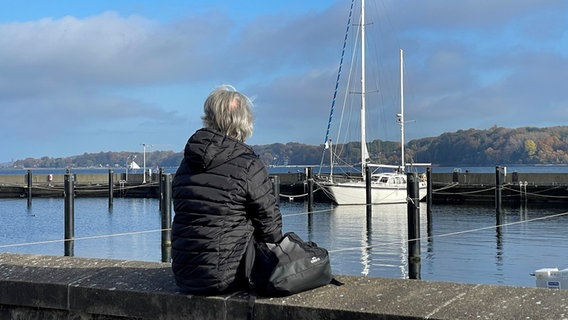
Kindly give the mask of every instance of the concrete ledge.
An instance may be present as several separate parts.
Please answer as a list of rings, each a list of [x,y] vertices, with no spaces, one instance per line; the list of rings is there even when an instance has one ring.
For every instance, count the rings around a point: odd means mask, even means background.
[[[169,264],[101,259],[93,259],[0,253],[0,319],[246,319],[248,298],[246,293],[209,297],[180,294],[173,280]],[[255,319],[282,319],[568,319],[568,291],[491,285],[474,285],[439,282],[361,277],[338,276],[345,286],[331,285],[284,298],[258,298],[254,307]]]

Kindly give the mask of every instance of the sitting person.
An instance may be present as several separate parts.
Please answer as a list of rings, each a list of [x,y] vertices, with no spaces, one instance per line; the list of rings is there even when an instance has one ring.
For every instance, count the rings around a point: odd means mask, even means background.
[[[245,272],[245,254],[252,241],[277,242],[282,238],[282,218],[266,168],[252,149],[243,142],[252,134],[253,128],[252,102],[249,98],[238,92],[231,86],[222,86],[212,92],[204,103],[203,128],[196,131],[189,139],[185,147],[184,156],[173,180],[173,198],[175,214],[172,227],[172,268],[177,284],[184,292],[198,294],[219,294],[248,288]]]

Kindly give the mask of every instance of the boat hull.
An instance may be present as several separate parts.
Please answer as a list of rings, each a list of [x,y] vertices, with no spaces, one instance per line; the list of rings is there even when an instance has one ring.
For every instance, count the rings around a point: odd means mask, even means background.
[[[333,202],[339,205],[362,205],[366,204],[366,183],[363,181],[356,181],[354,182],[330,183],[322,184],[326,191],[326,193]],[[371,190],[371,204],[384,204],[407,203],[407,189],[406,184],[402,185],[390,185],[378,183],[372,183]],[[419,182],[419,200],[426,198],[427,186],[426,182]]]

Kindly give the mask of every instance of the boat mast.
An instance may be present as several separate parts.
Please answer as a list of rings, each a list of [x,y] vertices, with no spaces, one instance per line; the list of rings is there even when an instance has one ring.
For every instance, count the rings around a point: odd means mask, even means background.
[[[403,74],[404,70],[403,61],[403,49],[400,49],[400,102],[401,100],[400,109],[400,113],[397,118],[400,125],[401,135],[401,170],[405,171],[405,147],[404,124],[404,85]]]
[[[365,73],[365,7],[365,1],[363,0],[361,2],[361,113],[360,111],[361,123],[361,173],[364,177],[365,168],[369,160],[369,156],[366,143],[366,96]]]

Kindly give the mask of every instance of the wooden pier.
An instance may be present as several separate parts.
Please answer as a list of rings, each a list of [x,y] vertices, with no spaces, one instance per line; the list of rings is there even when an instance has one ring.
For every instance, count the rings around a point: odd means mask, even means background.
[[[513,172],[505,175],[501,189],[503,202],[510,203],[523,203],[564,204],[568,203],[568,173],[521,173]],[[494,203],[495,199],[496,177],[495,173],[471,173],[467,172],[439,173],[432,172],[431,177],[433,203]],[[0,175],[0,198],[27,198],[30,189],[33,197],[64,197],[64,174],[32,174],[31,189],[28,183],[27,174],[21,175]],[[146,176],[145,183],[143,174],[129,174],[127,178],[125,173],[113,173],[112,177],[113,191],[113,197],[148,198],[160,198],[160,192],[159,175]],[[74,174],[75,188],[75,197],[109,197],[110,174],[96,174]],[[301,172],[276,174],[279,185],[279,193],[282,200],[301,201],[308,197],[308,186],[305,173]],[[325,200],[325,196],[316,184],[314,188],[314,199],[318,201]]]
[[[501,188],[502,198],[503,202],[512,203],[530,203],[563,204],[568,203],[568,173],[521,173],[513,172],[504,175]],[[479,173],[456,172],[452,173],[432,173],[433,203],[495,203],[496,177],[496,173]]]
[[[159,175],[146,176],[145,184],[143,174],[130,174],[126,177],[126,173],[100,174],[77,174],[73,173],[75,185],[74,191],[76,197],[108,197],[111,176],[113,188],[112,187],[113,196],[118,197],[141,198],[160,198],[160,189]],[[32,174],[31,185],[31,189],[32,197],[36,198],[55,197],[64,197],[64,178],[65,174]],[[0,198],[27,198],[30,191],[30,185],[28,182],[27,173],[22,175],[0,175]]]

